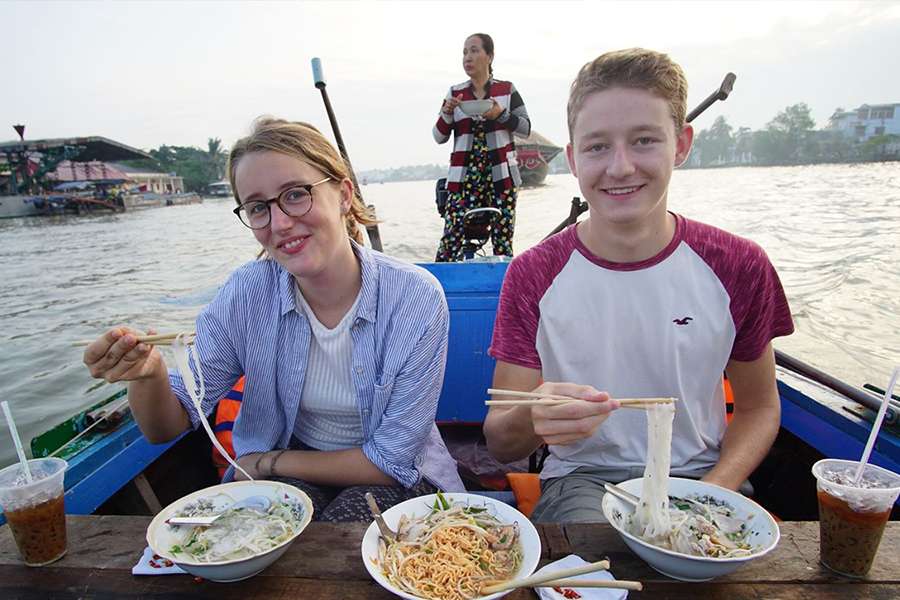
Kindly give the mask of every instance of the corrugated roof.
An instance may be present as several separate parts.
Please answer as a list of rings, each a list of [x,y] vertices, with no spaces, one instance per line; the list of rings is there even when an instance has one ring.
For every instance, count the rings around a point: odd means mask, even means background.
[[[80,161],[89,161],[96,160],[105,161],[128,160],[152,158],[149,154],[127,145],[101,136],[89,136],[85,137],[60,138],[18,141],[8,141],[0,143],[0,152],[9,151],[17,151],[24,145],[26,150],[38,152],[68,146],[83,147],[83,149],[75,158]]]
[[[161,177],[177,176],[173,173],[168,173],[155,170],[134,167],[117,163],[107,163],[111,166],[122,171],[127,174],[132,175],[139,175]]]
[[[84,181],[125,180],[129,179],[127,174],[101,161],[81,162],[63,161],[58,164],[56,169],[48,175],[48,178],[63,182]]]

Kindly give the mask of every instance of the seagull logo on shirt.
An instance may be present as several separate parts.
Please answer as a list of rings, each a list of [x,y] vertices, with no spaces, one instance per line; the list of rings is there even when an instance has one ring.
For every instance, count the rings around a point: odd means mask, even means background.
[[[688,325],[691,320],[693,320],[693,317],[687,316],[680,319],[673,319],[673,323],[680,326],[687,325]]]

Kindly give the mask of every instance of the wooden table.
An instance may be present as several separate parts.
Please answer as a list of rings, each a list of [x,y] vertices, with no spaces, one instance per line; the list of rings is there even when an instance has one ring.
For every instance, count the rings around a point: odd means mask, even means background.
[[[68,516],[69,552],[63,559],[47,567],[27,568],[21,563],[8,525],[0,528],[0,596],[3,600],[49,598],[213,598],[217,600],[258,598],[341,600],[347,598],[385,599],[392,597],[369,577],[360,557],[360,543],[367,524],[312,523],[282,558],[262,573],[248,580],[227,584],[199,581],[188,575],[132,577],[131,570],[146,545],[145,532],[150,518],[127,516]],[[632,592],[629,598],[703,599],[884,599],[900,597],[900,522],[889,522],[875,565],[866,580],[850,580],[833,575],[818,563],[818,522],[782,522],[780,545],[770,554],[725,577],[706,583],[684,583],[659,575],[629,550],[609,524],[538,525],[542,543],[543,564],[574,553],[591,562],[609,556],[613,574],[620,579],[635,579],[644,582],[644,592]],[[518,590],[507,596],[512,600],[534,599],[532,590]]]

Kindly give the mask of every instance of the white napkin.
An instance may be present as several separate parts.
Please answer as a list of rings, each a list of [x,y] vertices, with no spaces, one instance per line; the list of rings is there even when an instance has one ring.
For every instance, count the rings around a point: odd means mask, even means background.
[[[573,589],[581,596],[581,600],[624,600],[628,594],[628,590],[604,588],[588,588],[568,587],[565,589]],[[538,570],[535,574],[541,574],[590,564],[577,555],[571,554]],[[616,580],[610,572],[604,570],[571,577],[567,577],[563,579],[576,579],[595,580],[599,579],[610,580]],[[533,588],[542,600],[564,600],[564,596],[560,594],[550,587]]]
[[[168,559],[162,558],[157,555],[147,546],[138,562],[132,569],[132,575],[158,575],[185,574],[185,571],[173,564]]]

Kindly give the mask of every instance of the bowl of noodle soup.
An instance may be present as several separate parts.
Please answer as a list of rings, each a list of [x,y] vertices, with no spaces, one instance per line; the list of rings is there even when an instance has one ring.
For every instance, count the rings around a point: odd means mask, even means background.
[[[528,518],[508,504],[483,495],[461,493],[430,494],[408,500],[383,512],[384,520],[392,530],[400,532],[398,541],[391,543],[384,541],[374,521],[366,530],[361,546],[362,557],[366,568],[374,580],[391,593],[409,600],[432,598],[444,600],[486,600],[501,597],[509,591],[482,596],[478,588],[491,584],[532,575],[540,560],[541,546],[537,531]]]
[[[696,480],[668,477],[668,487],[670,520],[664,528],[668,532],[649,541],[641,536],[634,523],[636,511],[633,506],[610,493],[605,494],[602,501],[603,514],[621,536],[626,545],[653,568],[664,575],[684,581],[705,581],[730,573],[746,563],[770,552],[780,540],[780,531],[773,517],[758,504],[737,492],[712,484]],[[643,477],[622,482],[619,487],[640,497],[644,483]]]
[[[203,489],[178,499],[159,512],[149,525],[146,536],[148,544],[155,554],[172,562],[192,575],[219,582],[239,581],[257,574],[280,558],[311,521],[313,506],[308,495],[296,487],[276,481],[257,480],[225,483]],[[166,522],[173,517],[192,517],[222,514],[211,526],[173,525]],[[270,502],[267,510],[240,508],[234,508],[235,503],[249,499],[264,498]]]

